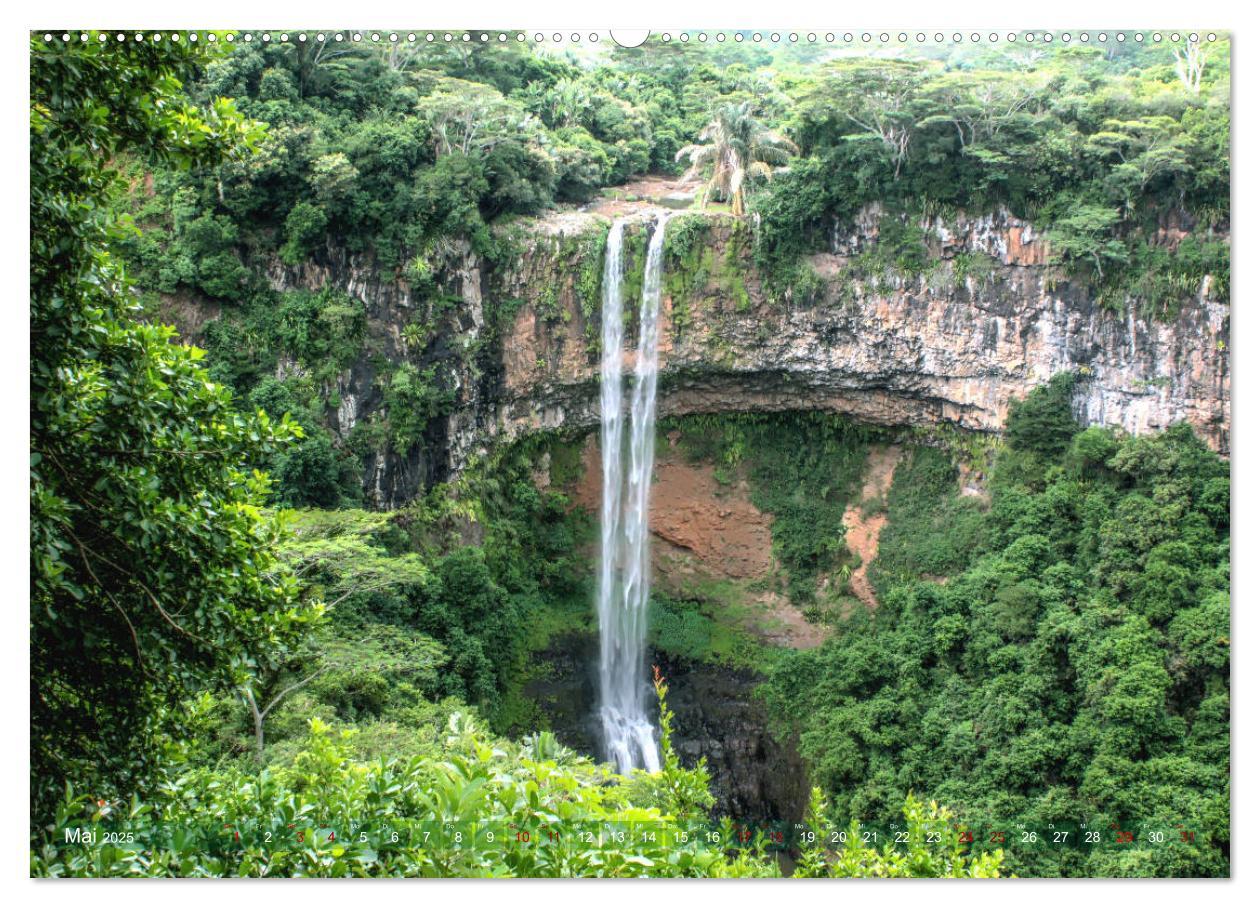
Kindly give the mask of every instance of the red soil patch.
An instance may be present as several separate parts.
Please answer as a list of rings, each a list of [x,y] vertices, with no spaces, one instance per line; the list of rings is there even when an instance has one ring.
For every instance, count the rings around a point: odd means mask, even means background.
[[[819,646],[830,634],[830,627],[809,622],[786,597],[757,587],[756,582],[772,574],[777,567],[772,551],[771,516],[757,509],[749,500],[746,480],[724,485],[717,482],[712,464],[688,462],[672,445],[657,448],[650,508],[650,528],[654,537],[651,548],[654,580],[671,593],[686,594],[696,588],[696,581],[712,580],[729,581],[741,603],[741,624],[771,645],[801,649]],[[602,476],[598,442],[593,435],[583,448],[583,474],[570,492],[576,505],[597,514],[601,506]]]
[[[849,580],[850,590],[871,609],[879,605],[867,575],[868,567],[877,555],[879,535],[887,521],[886,511],[881,510],[863,517],[862,502],[883,498],[891,486],[893,475],[902,453],[900,446],[891,445],[886,447],[873,447],[867,457],[863,487],[859,500],[847,508],[844,517],[846,532],[845,544],[848,549],[860,557],[861,563],[853,572]]]
[[[748,501],[745,483],[722,487],[715,479],[712,464],[691,464],[672,448],[657,450],[650,504],[649,527],[654,536],[668,544],[667,550],[676,557],[681,551],[691,556],[712,576],[739,579],[762,577],[773,568],[770,515],[761,512]],[[601,505],[602,472],[598,446],[593,436],[583,448],[583,474],[574,491],[574,500],[580,507],[597,514]]]

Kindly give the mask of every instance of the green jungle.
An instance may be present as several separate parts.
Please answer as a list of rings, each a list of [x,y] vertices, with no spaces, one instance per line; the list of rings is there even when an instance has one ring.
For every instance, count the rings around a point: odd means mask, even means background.
[[[707,413],[661,419],[657,441],[747,493],[770,522],[775,567],[756,588],[780,595],[826,638],[816,647],[778,647],[736,620],[739,592],[653,593],[650,645],[673,662],[751,671],[774,735],[797,749],[809,776],[790,850],[715,813],[709,768],[682,753],[668,675],[656,679],[662,770],[625,775],[560,741],[530,687],[549,646],[595,627],[592,549],[600,516],[574,504],[585,431],[558,429],[490,443],[458,472],[427,471],[407,503],[382,510],[366,493],[370,459],[437,451],[462,398],[441,367],[442,355],[482,366],[497,357],[523,302],[487,294],[478,344],[457,349],[452,328],[468,315],[447,271],[455,243],[492,272],[519,260],[530,221],[625,196],[637,179],[692,175],[701,188],[670,232],[665,291],[682,300],[698,265],[685,226],[697,212],[736,224],[774,307],[830,306],[811,256],[872,201],[884,207],[879,242],[851,266],[911,281],[934,266],[918,218],[1005,208],[1047,237],[1055,272],[1111,313],[1174,326],[1209,278],[1216,298],[1229,301],[1230,45],[932,46],[887,57],[811,44],[690,43],[556,51],[490,33],[487,41],[226,40],[30,37],[30,655],[30,871],[33,876],[1109,876],[1230,875],[1230,463],[1183,423],[1143,436],[1081,422],[1072,400],[1089,369],[1064,370],[1010,406],[1002,433],[875,425],[825,412]],[[329,253],[353,257],[421,302],[401,332],[402,357],[374,348],[365,302],[337,287],[278,287],[272,275]],[[1024,848],[959,830],[1119,819],[1195,832],[1172,848],[1141,836],[1130,848]],[[347,433],[337,433],[338,375],[371,362],[381,406]],[[603,236],[572,251],[596,355]],[[847,508],[885,515],[877,556],[865,565],[844,545]],[[885,495],[862,500],[862,469],[873,445],[904,448]],[[449,832],[485,828],[537,847],[470,848]],[[879,604],[867,609],[843,583],[861,565]],[[1172,211],[1195,224],[1174,248],[1157,238]],[[545,837],[554,827],[631,830],[630,845],[616,835]],[[909,830],[904,844],[869,839],[862,831],[892,822]],[[984,475],[984,495],[962,495],[959,473]],[[748,305],[743,282],[726,276],[733,305]]]

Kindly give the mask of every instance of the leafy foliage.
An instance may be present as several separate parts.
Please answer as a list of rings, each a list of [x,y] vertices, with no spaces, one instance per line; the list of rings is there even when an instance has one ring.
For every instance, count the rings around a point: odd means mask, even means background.
[[[1139,45],[1115,54],[1092,47],[1054,48],[1035,56],[999,49],[944,60],[907,54],[895,60],[840,59],[816,67],[792,85],[787,131],[800,147],[802,158],[753,201],[760,218],[758,254],[771,291],[789,297],[801,255],[825,248],[832,229],[873,201],[909,222],[956,208],[986,214],[1002,206],[1044,228],[1054,258],[1115,309],[1138,301],[1147,313],[1168,319],[1208,287],[1216,299],[1225,299],[1229,265],[1218,229],[1229,220],[1229,67],[1226,47],[1195,48],[1197,81],[1191,78],[1175,50]]]
[[[192,692],[273,662],[320,610],[297,605],[295,581],[276,559],[277,521],[260,510],[268,481],[249,466],[277,454],[296,432],[289,422],[235,412],[229,390],[211,380],[200,363],[202,351],[173,344],[172,329],[136,323],[137,305],[125,273],[106,250],[121,227],[106,211],[120,182],[110,162],[121,155],[144,155],[178,166],[213,163],[256,141],[258,130],[222,99],[203,109],[186,103],[177,80],[206,51],[126,42],[45,42],[31,38],[31,715],[31,785],[34,816],[46,816],[67,778],[102,792],[139,790],[149,782],[155,761],[152,737],[181,699]]]
[[[758,848],[732,852],[701,845],[695,825],[703,816],[691,810],[633,806],[629,798],[641,779],[623,779],[540,736],[516,744],[489,737],[471,716],[453,713],[424,756],[366,764],[354,762],[347,751],[351,736],[314,719],[303,748],[289,763],[258,772],[193,768],[169,779],[153,802],[92,802],[68,789],[56,815],[55,829],[32,854],[32,874],[43,876],[569,877],[704,877],[777,875],[777,866]],[[137,842],[120,846],[103,843],[113,817],[124,817]],[[703,773],[674,766],[670,778],[708,796]],[[61,832],[67,827],[98,831],[96,846],[67,845]],[[691,845],[676,845],[678,830],[692,831]]]
[[[1057,375],[1047,384],[1034,389],[1025,400],[1013,403],[1010,408],[1005,435],[1013,450],[1033,453],[1043,458],[1056,459],[1062,456],[1079,428],[1071,408],[1071,394],[1081,374],[1068,372]]]
[[[927,576],[950,576],[966,566],[984,541],[984,516],[978,501],[958,496],[957,467],[949,456],[937,448],[916,445],[899,466],[887,497],[888,522],[879,535],[879,557],[871,566],[870,575],[877,588],[884,589],[895,583]]]
[[[429,733],[424,752],[409,759],[359,763],[349,753],[355,734],[312,719],[302,750],[289,761],[257,772],[190,767],[167,780],[154,801],[92,801],[68,788],[48,832],[31,856],[31,875],[57,877],[655,877],[775,877],[780,871],[763,838],[739,841],[730,820],[711,826],[704,810],[712,803],[703,766],[684,770],[670,744],[666,686],[657,679],[661,706],[663,771],[622,777],[571,753],[546,732],[515,743],[489,737],[472,716],[457,712]],[[905,854],[862,848],[855,837],[837,855],[811,847],[798,865],[798,876],[893,877],[996,877],[1003,859],[1000,851],[971,857],[918,843]],[[946,829],[949,813],[908,797],[904,808],[910,830],[923,842],[925,832]],[[131,840],[107,841],[121,819]],[[88,837],[88,843],[66,841],[66,830]]]
[[[935,804],[924,805],[911,794],[907,796],[902,808],[907,849],[899,851],[894,844],[886,844],[881,851],[865,843],[857,819],[853,820],[843,835],[843,846],[833,855],[825,848],[828,806],[820,788],[813,787],[805,819],[805,839],[793,876],[800,878],[832,877],[849,878],[995,878],[999,876],[1004,854],[1002,849],[969,855],[950,821],[953,816],[950,811]]]
[[[1012,821],[1180,824],[1197,834],[1190,845],[1082,852],[1018,849],[1007,854],[1010,869],[1021,875],[1220,875],[1229,873],[1229,520],[1222,504],[1230,469],[1182,424],[1156,436],[1128,438],[1100,428],[1063,432],[1070,377],[1040,389],[1011,414],[1011,443],[993,467],[988,512],[958,500],[952,467],[936,452],[920,451],[898,468],[889,498],[889,519],[873,569],[881,604],[873,615],[859,609],[820,650],[792,654],[774,668],[766,691],[774,713],[799,725],[801,746],[834,806],[832,817],[884,822],[898,816],[906,790],[922,791],[951,804],[962,820],[981,829]]]

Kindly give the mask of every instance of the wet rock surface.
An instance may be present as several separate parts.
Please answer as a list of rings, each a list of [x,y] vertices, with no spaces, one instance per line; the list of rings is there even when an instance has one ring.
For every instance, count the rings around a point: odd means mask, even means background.
[[[799,820],[808,801],[808,773],[791,740],[781,743],[771,734],[765,709],[754,693],[762,678],[754,672],[671,659],[658,651],[649,656],[667,678],[669,705],[675,715],[674,746],[685,766],[692,767],[703,757],[712,778],[711,787],[716,799],[714,814],[746,821]],[[594,716],[598,693],[595,671],[598,643],[594,634],[570,634],[556,639],[549,648],[537,656],[545,668],[524,692],[538,703],[552,731],[564,745],[599,758],[598,728]]]
[[[694,765],[702,756],[713,779],[712,789],[717,801],[715,812],[742,821],[797,821],[802,817],[809,798],[808,772],[792,741],[777,742],[769,729],[767,712],[754,691],[764,678],[753,671],[715,667],[673,659],[657,653],[653,656],[669,684],[669,705],[675,715],[675,747],[686,766]]]

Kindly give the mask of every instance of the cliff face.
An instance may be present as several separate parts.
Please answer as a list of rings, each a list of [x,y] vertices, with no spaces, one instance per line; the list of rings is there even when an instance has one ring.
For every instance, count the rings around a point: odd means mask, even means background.
[[[928,222],[930,266],[912,277],[871,269],[862,254],[878,240],[881,213],[874,207],[833,231],[830,249],[810,261],[816,275],[808,300],[769,300],[752,257],[752,224],[722,215],[680,215],[669,223],[661,343],[660,414],[821,408],[884,425],[948,424],[980,432],[1000,431],[1009,404],[1060,371],[1083,372],[1075,403],[1082,421],[1142,434],[1187,420],[1215,450],[1229,454],[1229,306],[1213,298],[1210,280],[1170,323],[1107,311],[1048,262],[1047,246],[1028,225],[1006,214]],[[398,507],[426,482],[445,478],[493,443],[542,429],[592,427],[598,420],[599,262],[607,217],[570,211],[531,225],[518,240],[519,252],[493,268],[463,247],[448,250],[441,275],[444,289],[462,301],[424,352],[406,351],[400,334],[417,309],[406,282],[383,280],[369,262],[333,256],[295,268],[272,265],[269,278],[276,289],[333,285],[360,298],[367,304],[372,355],[437,364],[440,379],[457,392],[453,412],[431,423],[423,443],[404,456],[382,451],[364,466],[368,499],[378,507]],[[341,434],[382,405],[371,360],[367,355],[337,381],[341,406],[329,420]],[[643,253],[653,213],[631,213],[626,235],[627,366],[631,365]]]

